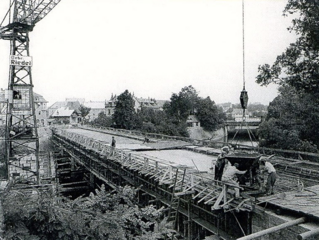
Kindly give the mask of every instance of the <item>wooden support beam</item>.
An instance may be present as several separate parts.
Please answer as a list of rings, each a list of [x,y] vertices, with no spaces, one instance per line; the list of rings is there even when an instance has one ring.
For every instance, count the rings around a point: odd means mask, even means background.
[[[236,239],[239,240],[251,240],[268,234],[276,232],[289,227],[292,226],[300,224],[305,222],[305,218],[303,217],[284,223],[277,226],[272,227],[255,233]]]
[[[85,181],[81,181],[77,182],[73,182],[60,184],[62,187],[66,186],[77,185],[82,184],[86,184],[89,182]]]
[[[193,200],[196,198],[208,189],[208,187],[205,187],[204,189],[195,196],[194,195]]]
[[[176,193],[173,195],[177,196],[181,196],[186,195],[193,194],[196,192],[194,191],[184,191],[182,192]]]
[[[298,235],[297,238],[299,240],[304,240],[309,238],[314,237],[319,235],[319,228],[315,228],[317,229],[314,229],[304,233]]]
[[[206,204],[207,204],[217,198],[217,196],[218,195],[214,196],[205,202],[203,203]]]
[[[225,189],[223,189],[218,197],[216,201],[212,207],[212,208],[210,209],[215,210],[221,209],[220,204],[221,201],[223,200],[224,196]]]
[[[207,194],[202,198],[197,202],[199,203],[208,197],[212,194],[217,191],[217,189],[213,189],[212,191]]]

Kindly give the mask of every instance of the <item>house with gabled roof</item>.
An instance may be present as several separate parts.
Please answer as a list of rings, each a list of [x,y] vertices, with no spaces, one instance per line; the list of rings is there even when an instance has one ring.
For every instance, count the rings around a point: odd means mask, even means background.
[[[81,104],[78,100],[70,99],[66,99],[66,101],[58,101],[51,105],[48,109],[48,116],[51,117],[52,115],[57,109],[62,108],[67,108],[75,110],[78,110],[80,108]]]
[[[157,110],[162,111],[165,103],[169,101],[165,100],[157,100],[153,98],[138,98],[133,94],[132,96],[135,103],[134,107],[135,109],[135,111],[141,110],[141,108],[150,108],[154,110]],[[109,116],[113,115],[117,100],[117,95],[113,95],[113,93],[110,99],[111,100],[106,101],[105,104],[106,111],[106,115]]]
[[[200,127],[200,122],[196,116],[194,115],[189,115],[186,121],[187,126],[190,127]]]
[[[81,114],[79,111],[79,110],[70,109],[69,107],[63,107],[56,109],[56,111],[51,115],[51,119],[53,119],[55,124],[77,124],[81,122]]]
[[[97,118],[100,113],[102,112],[106,114],[106,116],[108,112],[106,108],[106,102],[104,101],[88,101],[83,103],[84,106],[90,108],[90,111],[88,115],[86,116],[86,120],[90,122]],[[110,111],[109,114],[107,115],[110,115]]]

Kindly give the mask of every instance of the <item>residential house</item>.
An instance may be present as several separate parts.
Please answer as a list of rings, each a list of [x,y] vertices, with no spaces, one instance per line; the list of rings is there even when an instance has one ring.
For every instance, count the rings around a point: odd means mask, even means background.
[[[54,119],[54,123],[57,124],[77,124],[81,122],[81,114],[79,111],[79,110],[70,109],[69,107],[60,107],[62,108],[58,108],[51,116],[52,119]]]
[[[33,93],[35,108],[35,113],[37,121],[38,126],[47,126],[48,124],[48,118],[47,105],[48,101],[46,101],[42,95],[35,93]]]
[[[48,108],[48,116],[51,117],[55,111],[61,108],[67,108],[75,110],[78,110],[80,108],[81,104],[77,99],[68,99],[68,98],[64,101],[60,101],[56,102]]]
[[[136,98],[136,102],[138,103],[139,108],[149,108],[155,110],[162,111],[163,109],[164,104],[168,101],[164,100],[156,100],[153,98]]]
[[[35,108],[35,114],[37,121],[38,126],[44,126],[48,125],[48,120],[47,105],[48,101],[45,100],[43,96],[34,92],[33,91],[33,96]],[[1,88],[0,93],[0,125],[5,123],[6,119],[7,101],[6,97],[5,96],[5,90]]]
[[[150,108],[156,110],[162,111],[163,109],[164,104],[168,101],[164,100],[156,100],[153,98],[137,98],[133,93],[133,96],[132,96],[135,103],[134,106],[135,111],[137,111],[141,109],[142,108]],[[117,100],[117,96],[112,94],[110,100],[105,103],[106,113],[107,116],[111,116],[113,115]]]
[[[200,122],[196,116],[194,115],[189,115],[186,121],[188,127],[200,127]]]
[[[106,108],[106,102],[104,101],[88,101],[83,103],[84,106],[90,108],[90,112],[89,113],[86,117],[87,121],[92,121],[97,118],[100,113],[102,112],[106,114],[106,115],[110,115]]]
[[[117,96],[112,94],[110,100],[106,102],[105,101],[105,105],[106,115],[110,117],[111,116],[114,114],[114,110],[116,105],[117,100]]]
[[[242,122],[243,120],[243,109],[239,108],[234,108],[232,111],[231,115],[232,119],[236,121],[237,122]],[[248,120],[250,116],[249,117],[249,112],[246,108],[245,113],[245,119]]]

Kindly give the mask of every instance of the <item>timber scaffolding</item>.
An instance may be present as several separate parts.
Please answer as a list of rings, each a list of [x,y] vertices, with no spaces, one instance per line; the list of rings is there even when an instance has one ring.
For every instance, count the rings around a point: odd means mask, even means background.
[[[254,204],[251,198],[239,199],[235,199],[233,195],[235,186],[225,183],[214,181],[211,175],[183,165],[173,164],[160,160],[142,156],[129,150],[125,150],[115,149],[113,156],[109,156],[111,152],[111,147],[100,141],[75,133],[64,130],[53,130],[53,142],[69,154],[76,163],[81,165],[88,169],[95,177],[114,189],[121,185],[129,184],[139,189],[138,194],[139,202],[143,204],[154,204],[159,208],[164,206],[167,211],[168,220],[172,223],[176,230],[180,235],[182,239],[202,239],[206,236],[214,234],[219,236],[223,239],[235,239],[236,237],[246,235],[251,233],[251,219],[250,215],[253,209]]]
[[[291,196],[307,197],[305,192],[314,190],[307,190],[302,194],[295,191],[288,193],[287,191],[296,190],[297,179],[305,182],[304,187],[318,185],[319,164],[293,159],[277,158],[272,162],[280,172],[279,184],[281,192],[287,192],[287,196],[280,194],[262,198],[250,197],[255,195],[256,191],[247,191],[243,192],[244,199],[234,199],[232,194],[234,186],[217,182],[212,179],[212,175],[181,165],[176,165],[157,159],[140,154],[131,150],[125,150],[115,149],[114,156],[109,157],[111,149],[108,143],[73,132],[69,130],[55,129],[53,133],[53,139],[55,143],[67,152],[72,160],[88,169],[96,178],[114,188],[120,185],[131,184],[139,189],[139,201],[145,204],[155,204],[159,207],[166,206],[168,216],[176,230],[183,233],[183,239],[201,239],[205,236],[213,234],[218,235],[223,239],[233,239],[244,235],[248,239],[254,239],[256,229],[252,229],[252,223],[256,209],[276,209],[287,210],[295,216],[306,216],[305,222],[319,222],[319,211],[310,210],[306,207],[310,201],[314,202],[313,194],[307,198],[294,204],[290,204]],[[257,231],[260,235],[269,233],[273,231],[281,231],[286,225],[278,226],[278,228],[267,231]],[[183,149],[199,152],[204,152],[195,150],[203,148],[188,146]],[[206,152],[209,156],[212,152]],[[319,193],[319,189],[315,189]]]

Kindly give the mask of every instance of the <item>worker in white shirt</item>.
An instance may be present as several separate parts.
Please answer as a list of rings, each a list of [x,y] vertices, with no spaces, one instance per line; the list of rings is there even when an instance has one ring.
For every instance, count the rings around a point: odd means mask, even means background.
[[[235,198],[239,198],[240,197],[239,188],[239,184],[237,176],[237,174],[245,174],[246,172],[247,171],[242,171],[238,170],[239,164],[237,163],[236,162],[233,166],[229,164],[229,166],[228,166],[223,174],[222,179],[222,181],[229,183],[238,187],[235,187]]]
[[[274,187],[277,177],[276,171],[274,167],[270,162],[266,161],[266,159],[261,159],[260,161],[260,165],[262,166],[264,171],[267,171],[268,174],[266,186],[266,194],[269,195],[274,194]]]

